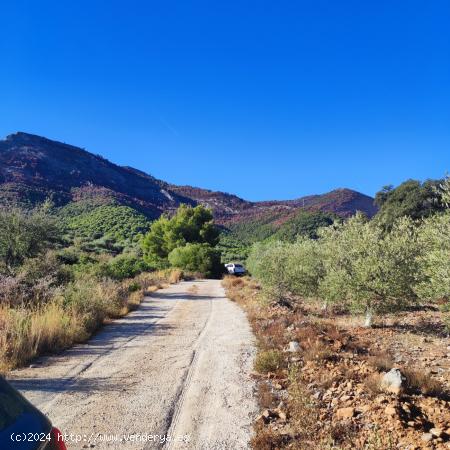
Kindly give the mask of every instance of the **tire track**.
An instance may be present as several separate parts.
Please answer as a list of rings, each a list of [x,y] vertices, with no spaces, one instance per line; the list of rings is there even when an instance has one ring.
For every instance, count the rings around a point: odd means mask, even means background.
[[[213,300],[210,298],[209,303],[210,307],[208,317],[193,346],[192,358],[188,368],[180,386],[179,392],[168,420],[168,428],[165,436],[176,437],[176,431],[185,399],[195,371],[199,355],[198,348],[201,344],[208,330],[213,312]],[[173,449],[174,441],[169,441],[163,446],[169,450]]]

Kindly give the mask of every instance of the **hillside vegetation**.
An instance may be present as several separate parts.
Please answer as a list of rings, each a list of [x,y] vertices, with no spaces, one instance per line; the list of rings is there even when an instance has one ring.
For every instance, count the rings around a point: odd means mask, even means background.
[[[61,208],[56,213],[57,217],[61,219],[69,240],[76,240],[86,249],[93,249],[98,248],[104,250],[119,251],[124,248],[138,245],[140,236],[148,231],[150,227],[150,221],[142,214],[130,207],[121,205],[114,202],[99,205],[88,201],[80,201],[78,202],[72,202]]]
[[[244,262],[248,256],[252,245],[257,242],[266,241],[281,241],[292,242],[301,236],[312,238],[317,238],[317,232],[319,228],[329,226],[335,221],[340,221],[339,217],[331,214],[320,212],[310,212],[301,210],[286,220],[277,220],[277,213],[272,212],[257,219],[230,224],[228,228],[223,228],[220,237],[219,247],[222,253],[222,260],[224,263],[232,261]]]

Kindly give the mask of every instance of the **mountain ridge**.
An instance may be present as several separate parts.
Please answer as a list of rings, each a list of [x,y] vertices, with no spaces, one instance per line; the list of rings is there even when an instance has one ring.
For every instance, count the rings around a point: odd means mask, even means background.
[[[247,220],[269,213],[275,215],[277,220],[286,220],[298,210],[331,212],[347,218],[359,210],[371,217],[377,212],[372,197],[347,188],[341,188],[322,194],[311,195],[290,200],[277,200],[253,202],[241,198],[233,194],[190,186],[178,186],[158,179],[147,173],[133,167],[116,165],[100,155],[93,154],[82,148],[29,133],[17,132],[0,141],[0,204],[17,203],[35,204],[43,201],[50,196],[58,206],[87,197],[112,198],[122,204],[128,205],[144,213],[150,218],[155,218],[165,212],[171,212],[183,203],[192,205],[203,204],[211,208],[217,222],[224,225],[242,220]]]

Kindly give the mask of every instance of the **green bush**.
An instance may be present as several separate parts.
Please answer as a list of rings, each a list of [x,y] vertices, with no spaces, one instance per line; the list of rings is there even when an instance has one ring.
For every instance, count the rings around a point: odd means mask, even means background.
[[[148,265],[144,262],[142,258],[135,255],[130,255],[124,254],[116,257],[105,263],[100,264],[97,272],[99,276],[108,277],[117,280],[123,280],[127,278],[132,278],[141,273],[149,269]]]
[[[251,274],[261,281],[266,295],[278,301],[284,298],[288,292],[290,280],[286,273],[286,269],[288,262],[288,251],[290,244],[278,241],[271,242],[267,241],[254,244],[247,260],[247,267]]]
[[[298,237],[307,237],[315,240],[318,237],[317,232],[319,228],[330,226],[334,223],[335,217],[330,214],[319,212],[313,212],[301,211],[291,219],[281,225],[279,229],[273,234],[272,239],[291,242],[295,242]]]
[[[248,269],[257,278],[263,281],[263,288],[269,296],[279,301],[291,293],[308,298],[317,297],[319,284],[324,275],[323,261],[320,253],[321,249],[317,241],[305,238],[299,238],[295,243],[291,244],[287,242],[271,241],[255,244],[252,249],[247,260]]]
[[[152,267],[159,269],[163,269],[169,267],[169,261],[168,256],[176,248],[185,246],[187,244],[207,244],[212,247],[218,244],[218,231],[213,222],[212,214],[210,210],[200,205],[194,208],[185,205],[181,205],[173,217],[162,216],[152,224],[151,229],[144,237],[142,243],[143,252],[145,261]]]
[[[56,221],[48,214],[44,208],[37,209],[29,212],[14,208],[12,209],[0,209],[0,272],[12,274],[17,267],[23,263],[25,259],[35,257],[41,254],[47,249],[53,247],[60,241],[62,236],[61,231]]]
[[[409,217],[413,219],[422,219],[430,216],[439,211],[444,210],[444,205],[440,200],[441,195],[438,188],[441,182],[437,180],[428,180],[423,183],[416,180],[407,180],[395,188],[392,186],[386,186],[379,192],[375,195],[375,204],[380,208],[374,219],[385,228],[389,229],[398,218],[405,217]]]
[[[255,370],[260,373],[274,372],[282,367],[284,360],[284,358],[281,352],[276,350],[269,350],[265,351],[262,351],[257,354],[254,365]]]
[[[203,273],[202,274],[207,277],[211,277],[220,276],[222,269],[222,265],[220,259],[220,253],[209,245],[207,244],[202,244],[197,243],[193,244],[186,244],[185,246],[176,248],[170,252],[168,259],[172,267],[179,268],[186,271]]]
[[[110,279],[100,281],[88,274],[89,275],[81,275],[74,281],[68,284],[62,293],[62,304],[64,308],[71,311],[82,318],[84,328],[90,332],[96,329],[106,317],[115,317],[119,316],[122,309],[126,304],[127,290],[120,284]]]

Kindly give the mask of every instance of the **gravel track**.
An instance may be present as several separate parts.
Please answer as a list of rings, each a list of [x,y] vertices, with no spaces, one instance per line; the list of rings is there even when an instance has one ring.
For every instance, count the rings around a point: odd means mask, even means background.
[[[179,449],[246,449],[251,435],[251,423],[257,411],[253,382],[249,376],[255,354],[254,339],[245,315],[238,306],[226,298],[219,280],[199,280],[180,283],[158,291],[145,299],[139,309],[105,327],[86,344],[76,346],[57,356],[40,358],[29,368],[13,371],[9,379],[65,433],[72,434],[67,443],[69,449],[88,448],[106,449],[119,448],[144,449],[158,448]]]

